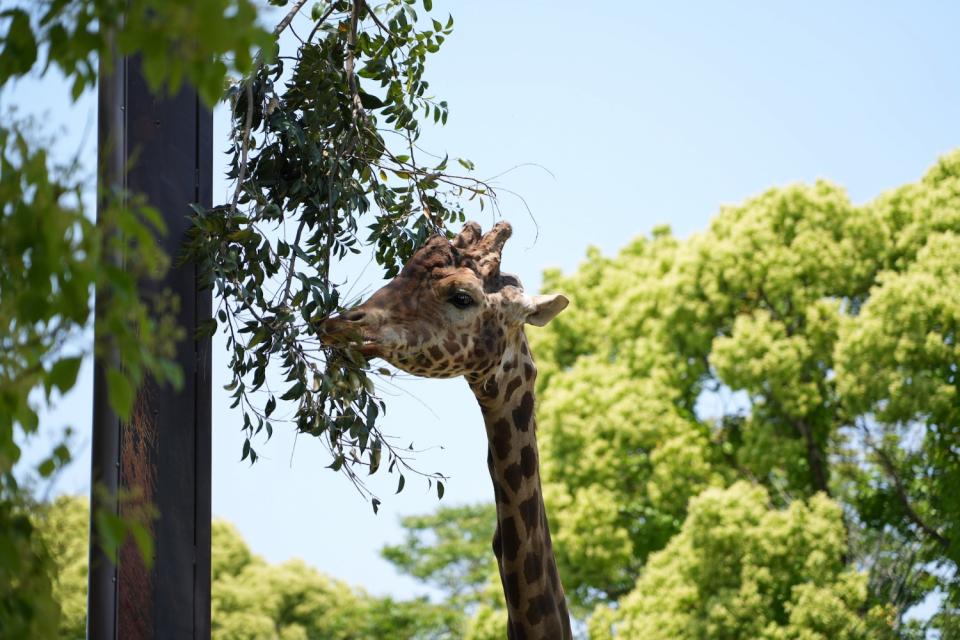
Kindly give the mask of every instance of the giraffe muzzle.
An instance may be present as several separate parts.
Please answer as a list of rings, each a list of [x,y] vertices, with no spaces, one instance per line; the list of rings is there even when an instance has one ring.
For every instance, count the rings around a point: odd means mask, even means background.
[[[367,358],[382,357],[382,350],[379,342],[369,335],[364,326],[363,322],[365,311],[355,309],[340,315],[329,318],[319,326],[319,339],[324,346],[335,348],[351,348],[359,352]]]

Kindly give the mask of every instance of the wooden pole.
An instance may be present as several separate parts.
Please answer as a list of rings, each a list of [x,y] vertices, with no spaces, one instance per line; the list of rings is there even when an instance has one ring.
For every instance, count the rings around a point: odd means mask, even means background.
[[[155,547],[152,567],[148,570],[132,541],[122,546],[115,566],[96,544],[96,525],[92,518],[88,607],[88,638],[95,640],[180,639],[207,639],[210,635],[211,405],[210,366],[210,339],[195,340],[196,327],[211,315],[211,292],[198,292],[195,265],[173,266],[162,281],[145,285],[144,292],[171,290],[181,302],[175,318],[187,334],[177,347],[176,360],[184,375],[184,385],[180,392],[148,379],[138,392],[132,418],[123,424],[109,408],[105,372],[110,362],[95,361],[91,513],[104,508],[128,518],[146,503],[152,505],[158,517],[149,521]],[[212,115],[189,86],[171,97],[155,97],[147,87],[138,58],[115,57],[112,69],[101,67],[98,125],[100,192],[142,194],[162,215],[168,230],[159,243],[174,261],[180,254],[192,202],[210,206],[212,197]],[[122,256],[107,257],[122,265]]]

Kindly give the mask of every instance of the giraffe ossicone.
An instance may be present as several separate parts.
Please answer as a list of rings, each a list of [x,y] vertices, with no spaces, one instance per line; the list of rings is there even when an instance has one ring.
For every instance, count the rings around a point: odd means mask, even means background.
[[[399,275],[359,306],[325,323],[323,330],[328,340],[347,335],[361,342],[360,350],[368,357],[379,357],[410,374],[440,378],[464,376],[477,398],[484,419],[488,440],[487,462],[493,484],[498,520],[493,541],[508,613],[508,639],[567,640],[572,638],[568,611],[555,560],[541,489],[534,409],[535,366],[524,331],[524,324],[545,325],[569,304],[563,295],[527,295],[517,277],[500,271],[503,246],[512,233],[509,223],[500,222],[484,235],[476,222],[467,222],[453,242],[436,235],[413,255]]]

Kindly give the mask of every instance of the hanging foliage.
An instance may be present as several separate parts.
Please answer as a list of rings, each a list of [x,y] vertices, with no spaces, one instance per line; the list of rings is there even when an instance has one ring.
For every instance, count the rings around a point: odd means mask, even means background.
[[[377,395],[364,357],[349,347],[333,349],[321,343],[317,325],[350,303],[330,276],[331,266],[349,254],[369,249],[390,278],[426,239],[465,219],[464,204],[477,199],[482,209],[495,196],[487,184],[469,176],[473,163],[462,159],[456,164],[466,175],[452,173],[448,157],[438,159],[417,146],[423,123],[447,123],[447,102],[434,98],[424,77],[426,61],[452,32],[453,18],[431,19],[431,2],[424,0],[422,9],[411,0],[392,0],[374,7],[360,0],[313,6],[313,28],[292,56],[278,54],[228,90],[233,120],[228,177],[237,185],[231,201],[209,210],[198,209],[189,251],[220,300],[215,319],[205,328],[212,333],[219,325],[226,334],[233,379],[227,388],[243,413],[243,459],[257,460],[253,440],[262,430],[269,439],[281,414],[301,432],[321,438],[332,454],[331,468],[344,472],[378,507],[379,501],[368,492],[357,470],[376,473],[383,458],[390,473],[398,472],[398,492],[404,486],[410,448],[396,449],[376,424],[387,406]],[[442,474],[427,474],[427,481],[442,494]],[[285,387],[270,389],[271,372],[280,372]],[[293,412],[277,409],[286,400]]]

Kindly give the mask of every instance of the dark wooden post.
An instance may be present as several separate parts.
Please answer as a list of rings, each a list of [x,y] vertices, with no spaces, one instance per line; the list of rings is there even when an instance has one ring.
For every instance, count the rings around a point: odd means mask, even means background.
[[[194,340],[196,327],[211,314],[210,292],[198,292],[194,265],[174,266],[154,289],[172,291],[180,300],[177,320],[188,336],[178,344],[176,359],[184,374],[184,386],[179,392],[148,379],[138,393],[131,421],[122,424],[109,408],[105,376],[107,362],[95,362],[92,455],[92,513],[102,507],[129,516],[133,505],[151,503],[159,516],[150,522],[156,553],[148,571],[132,543],[122,548],[115,566],[94,543],[95,525],[91,535],[87,637],[96,640],[179,639],[207,639],[210,635],[211,406],[210,339]],[[189,86],[172,97],[156,97],[149,92],[137,58],[117,58],[112,70],[101,69],[99,92],[99,164],[101,193],[110,189],[141,194],[162,214],[168,230],[160,242],[169,256],[176,260],[188,226],[189,204],[197,202],[209,207],[212,194],[212,116]],[[118,493],[136,496],[133,502],[117,499]]]

